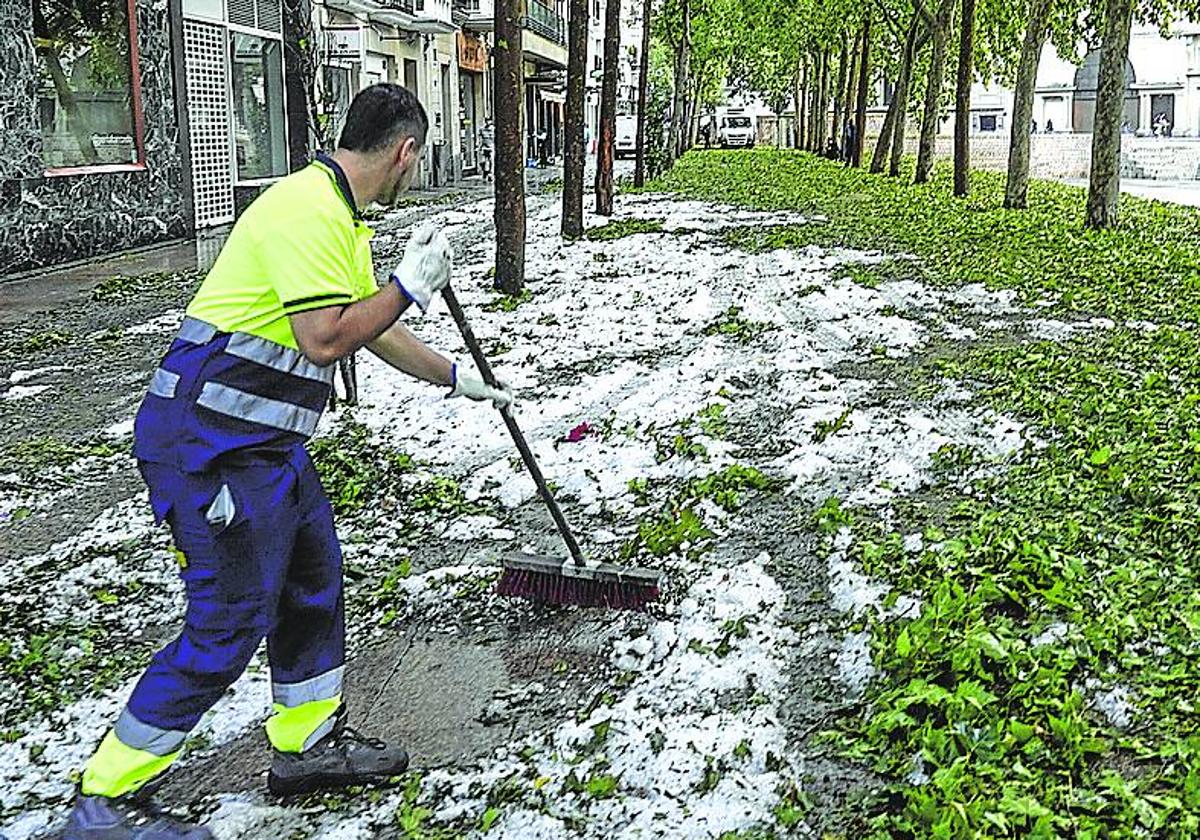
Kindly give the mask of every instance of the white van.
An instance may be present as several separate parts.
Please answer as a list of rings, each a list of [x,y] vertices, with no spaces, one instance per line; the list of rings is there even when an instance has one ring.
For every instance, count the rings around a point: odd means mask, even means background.
[[[635,157],[637,145],[637,116],[619,116],[616,121],[616,131],[614,152],[616,158]]]
[[[719,114],[717,118],[717,131],[716,142],[723,148],[752,148],[755,144],[756,136],[752,118],[743,112],[731,110],[723,114]]]

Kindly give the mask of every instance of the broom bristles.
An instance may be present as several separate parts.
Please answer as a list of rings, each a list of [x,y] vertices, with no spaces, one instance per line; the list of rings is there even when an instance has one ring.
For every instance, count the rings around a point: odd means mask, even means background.
[[[580,607],[643,611],[648,604],[658,600],[660,594],[658,585],[632,581],[600,580],[568,577],[560,573],[537,572],[526,569],[505,568],[497,584],[497,592],[502,596],[524,598],[535,602]]]

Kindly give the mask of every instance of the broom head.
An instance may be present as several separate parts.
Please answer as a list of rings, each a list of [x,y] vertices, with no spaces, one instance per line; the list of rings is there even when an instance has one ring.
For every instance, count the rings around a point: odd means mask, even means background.
[[[507,597],[521,597],[535,602],[571,606],[640,611],[659,599],[663,573],[654,570],[624,567],[592,561],[582,565],[569,558],[519,553],[507,556],[504,560],[503,572],[497,586],[498,594]]]

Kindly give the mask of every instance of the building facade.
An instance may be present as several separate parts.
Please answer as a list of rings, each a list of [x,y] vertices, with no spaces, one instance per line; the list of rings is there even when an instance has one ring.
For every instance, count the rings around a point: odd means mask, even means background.
[[[616,112],[618,116],[635,116],[637,112],[644,3],[639,0],[621,0],[619,62],[619,71]],[[604,64],[605,12],[606,0],[589,0],[588,45],[585,120],[590,149],[594,152],[599,126]]]
[[[186,235],[188,224],[172,65],[171,23],[179,9],[165,0],[94,0],[81,4],[52,3],[45,0],[0,0],[0,79],[0,113],[4,114],[0,142],[0,275]]]
[[[1200,24],[1185,21],[1172,24],[1165,37],[1156,27],[1135,26],[1125,70],[1125,109],[1123,128],[1125,132],[1140,136],[1200,137]],[[1096,93],[1100,53],[1094,50],[1086,54],[1081,66],[1065,60],[1050,46],[1043,53],[1037,83],[1034,118],[1042,132],[1050,125],[1056,131],[1090,133],[1094,122]]]
[[[553,161],[562,152],[567,56],[567,24],[565,0],[528,0],[523,25],[523,46],[525,97],[523,121],[527,162],[530,166]],[[485,44],[489,43],[495,27],[495,0],[456,0],[456,8],[462,16],[461,25],[464,33],[469,33]],[[491,116],[490,100],[486,106],[486,116]],[[490,81],[482,86],[490,93]],[[487,76],[491,77],[491,65],[489,60]]]

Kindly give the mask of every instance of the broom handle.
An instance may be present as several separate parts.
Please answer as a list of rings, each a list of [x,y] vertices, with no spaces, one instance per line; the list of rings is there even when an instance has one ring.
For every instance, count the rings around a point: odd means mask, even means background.
[[[583,554],[558,504],[549,488],[526,440],[510,410],[507,406],[500,412],[520,454],[575,563],[580,566],[586,565]],[[442,296],[486,384],[492,387],[498,387],[496,378],[466,318],[465,314],[452,289],[448,284],[442,290]]]

